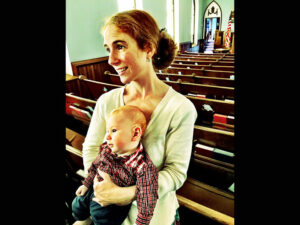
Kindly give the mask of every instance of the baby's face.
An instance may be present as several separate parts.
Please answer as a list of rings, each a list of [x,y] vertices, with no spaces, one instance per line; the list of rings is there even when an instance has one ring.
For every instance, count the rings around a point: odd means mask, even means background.
[[[133,125],[131,121],[127,118],[122,117],[117,115],[111,115],[107,122],[107,135],[106,137],[107,143],[114,153],[118,154],[122,154],[126,153],[131,150],[132,150],[132,141],[133,131],[132,129]]]

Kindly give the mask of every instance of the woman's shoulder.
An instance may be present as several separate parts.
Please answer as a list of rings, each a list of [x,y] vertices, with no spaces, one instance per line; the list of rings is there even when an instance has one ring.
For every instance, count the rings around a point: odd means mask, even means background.
[[[97,102],[103,102],[103,101],[107,103],[110,103],[113,98],[115,100],[118,96],[119,98],[122,93],[123,93],[124,87],[118,87],[120,88],[116,88],[109,91],[101,95],[97,100]]]
[[[119,87],[121,88],[116,88],[109,91],[101,95],[97,100],[96,107],[100,109],[106,115],[107,115],[114,109],[121,106],[123,104],[122,95],[124,88],[125,87]]]
[[[177,108],[181,108],[182,110],[186,110],[190,111],[191,110],[196,111],[196,109],[194,105],[187,97],[173,89],[174,88],[170,88],[170,92],[171,92],[169,101],[168,101],[173,107]]]

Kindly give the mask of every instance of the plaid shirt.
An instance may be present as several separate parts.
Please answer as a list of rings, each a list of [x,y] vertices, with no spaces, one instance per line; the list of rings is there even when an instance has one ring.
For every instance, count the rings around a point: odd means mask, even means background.
[[[97,176],[98,180],[102,182],[103,178],[97,173],[97,168],[104,172],[109,174],[113,182],[117,185],[122,187],[136,185],[137,190],[136,195],[138,214],[136,224],[139,225],[149,224],[153,214],[158,196],[158,171],[157,169],[144,149],[141,143],[136,151],[130,155],[126,156],[117,156],[117,154],[113,153],[105,141],[100,147],[100,150],[98,155],[90,167],[88,176],[83,182],[84,185],[89,188],[93,183],[94,176]]]

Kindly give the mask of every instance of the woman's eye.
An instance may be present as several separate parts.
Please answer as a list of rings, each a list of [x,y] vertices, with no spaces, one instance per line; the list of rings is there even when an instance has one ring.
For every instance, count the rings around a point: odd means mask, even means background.
[[[116,129],[112,129],[112,132],[116,132],[117,130]]]
[[[121,50],[126,47],[122,45],[117,45],[117,49],[120,50]]]

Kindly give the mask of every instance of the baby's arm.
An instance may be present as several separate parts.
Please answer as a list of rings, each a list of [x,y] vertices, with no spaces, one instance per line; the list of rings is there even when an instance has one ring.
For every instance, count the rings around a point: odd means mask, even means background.
[[[77,190],[76,192],[76,196],[82,196],[86,194],[84,193],[86,193],[88,189],[85,185],[81,185]]]
[[[138,175],[137,182],[136,187],[137,185],[137,201],[138,215],[136,220],[136,224],[139,225],[149,224],[153,214],[156,204],[158,197],[158,171],[156,167],[152,164],[151,165],[147,165],[143,170],[141,174],[142,175]]]

